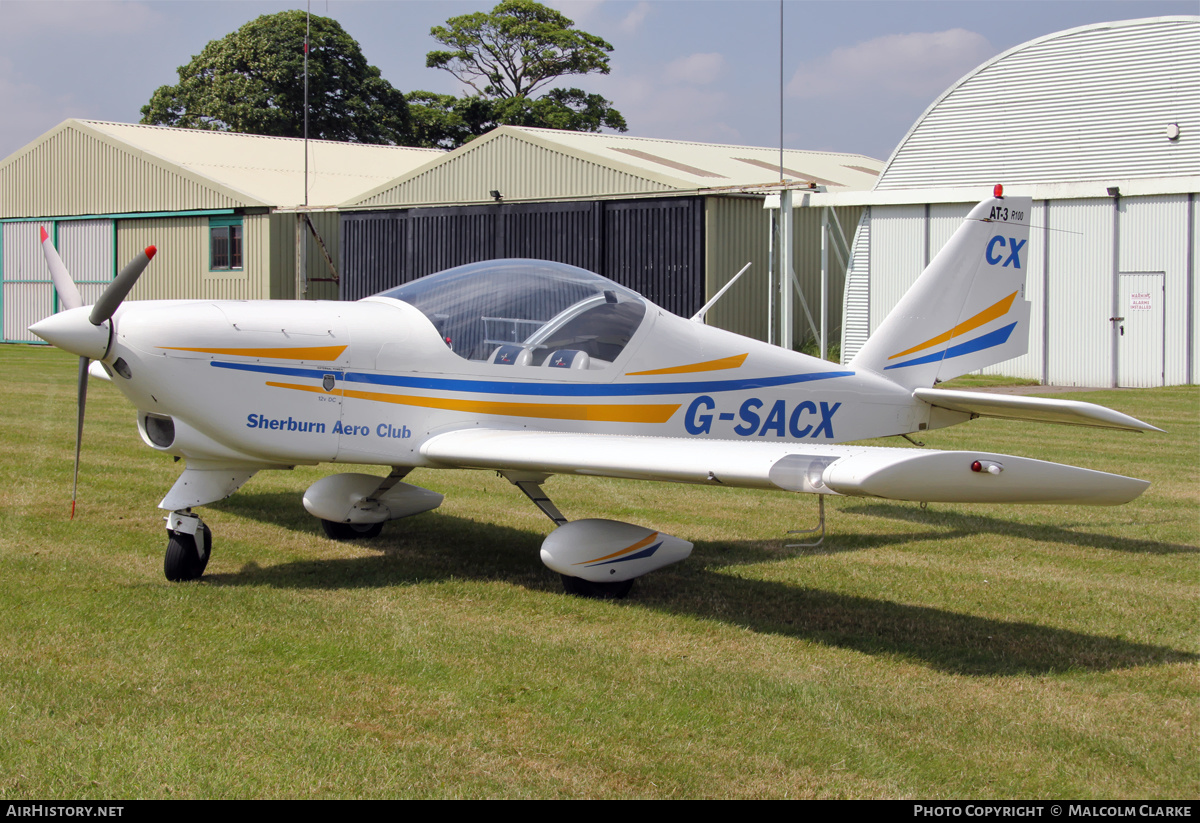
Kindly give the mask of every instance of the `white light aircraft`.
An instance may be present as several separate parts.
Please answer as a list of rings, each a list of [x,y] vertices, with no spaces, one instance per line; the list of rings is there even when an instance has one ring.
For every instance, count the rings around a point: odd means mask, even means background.
[[[80,358],[76,483],[89,362],[94,360],[137,409],[139,433],[149,447],[185,459],[185,469],[159,505],[169,512],[165,573],[171,581],[200,578],[211,552],[211,532],[192,509],[226,498],[260,470],[326,462],[391,466],[388,477],[348,472],[325,477],[306,490],[302,501],[333,539],[377,536],[385,522],[432,510],[443,495],[400,482],[414,468],[496,469],[558,525],[542,544],[541,558],[573,594],[624,597],[635,578],[688,556],[693,545],[650,528],[606,520],[567,521],[541,488],[551,474],[580,474],[930,502],[1118,504],[1133,500],[1150,485],[1143,480],[1009,455],[838,445],[867,438],[906,435],[986,416],[1142,431],[1161,430],[1126,415],[1088,403],[943,390],[936,384],[1026,352],[1030,309],[1024,294],[1031,199],[1005,196],[999,188],[978,205],[853,360],[843,367],[674,316],[606,278],[562,264],[533,260],[492,260],[440,272],[356,302],[168,300],[121,303],[153,255],[152,246],[119,274],[94,306],[87,308],[44,231],[43,246],[64,311],[33,325],[33,333]]]

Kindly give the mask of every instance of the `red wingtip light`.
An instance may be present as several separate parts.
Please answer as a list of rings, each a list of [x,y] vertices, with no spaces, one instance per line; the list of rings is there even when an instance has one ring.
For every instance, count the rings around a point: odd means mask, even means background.
[[[40,234],[40,240],[43,244],[48,238],[48,234],[44,226],[39,226]]]
[[[977,460],[971,463],[971,470],[974,472],[981,472],[983,469],[982,463]]]
[[[145,252],[148,258],[152,259],[155,255],[157,251],[155,245],[150,246],[146,247]]]
[[[994,187],[993,193],[995,198],[1003,198],[1003,185],[998,183]]]

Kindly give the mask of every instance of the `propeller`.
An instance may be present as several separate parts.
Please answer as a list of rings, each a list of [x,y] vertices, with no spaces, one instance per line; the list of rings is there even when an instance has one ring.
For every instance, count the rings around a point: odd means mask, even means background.
[[[87,320],[94,327],[99,327],[110,321],[119,306],[131,290],[156,252],[156,247],[150,245],[121,270],[93,306]],[[43,250],[55,290],[65,311],[80,308],[84,305],[80,294],[66,267],[50,239],[45,227],[41,227],[40,232]],[[71,519],[73,519],[76,505],[81,448],[90,360],[89,354],[80,354],[77,397],[77,426],[71,508]],[[66,323],[67,336],[49,341],[70,351],[70,346],[62,343],[86,337],[96,338],[94,334],[80,335]],[[108,339],[99,358],[106,356],[111,345],[113,331],[110,324]],[[89,341],[88,351],[96,351],[96,343]]]

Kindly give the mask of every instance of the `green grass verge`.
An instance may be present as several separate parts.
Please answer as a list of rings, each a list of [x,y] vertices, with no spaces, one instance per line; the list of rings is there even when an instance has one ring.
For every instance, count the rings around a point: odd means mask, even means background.
[[[1200,392],[1190,387],[1070,396],[1112,406],[1169,430],[1160,436],[982,420],[923,436],[932,448],[984,448],[1141,476],[1155,484],[1140,500],[1119,508],[916,505],[832,498],[827,542],[818,549],[785,549],[785,529],[812,525],[816,506],[811,497],[597,479],[556,478],[547,487],[569,517],[611,517],[649,525],[697,542],[692,559],[643,578],[624,603],[567,598],[536,553],[551,524],[508,483],[487,473],[417,471],[408,479],[448,495],[439,511],[391,524],[377,540],[351,545],[327,541],[299,503],[302,490],[331,467],[259,474],[236,496],[205,511],[217,541],[207,576],[198,583],[174,585],[162,579],[163,526],[156,504],[180,468],[139,443],[131,408],[110,385],[91,383],[78,515],[68,520],[74,425],[74,358],[44,348],[3,346],[0,363],[9,388],[0,408],[0,798],[662,797],[1183,798],[1197,795],[1197,558],[1200,541]]]

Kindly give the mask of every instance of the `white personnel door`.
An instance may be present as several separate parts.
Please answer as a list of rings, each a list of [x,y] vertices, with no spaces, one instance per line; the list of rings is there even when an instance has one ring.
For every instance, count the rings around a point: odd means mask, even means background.
[[[1118,387],[1156,387],[1164,385],[1165,311],[1164,272],[1159,272],[1120,273],[1120,292],[1119,315],[1114,320],[1117,335]]]

